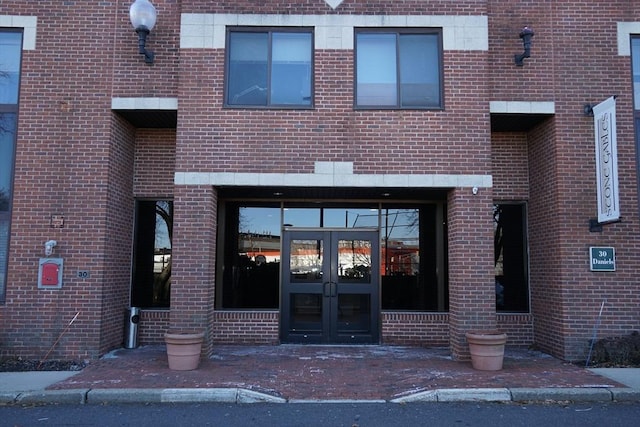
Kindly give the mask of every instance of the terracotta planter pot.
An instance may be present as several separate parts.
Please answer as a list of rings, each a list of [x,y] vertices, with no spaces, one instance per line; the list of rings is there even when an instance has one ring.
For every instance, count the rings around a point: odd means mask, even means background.
[[[204,333],[174,333],[168,332],[164,335],[167,351],[169,368],[173,370],[193,370],[198,369],[204,336]]]
[[[501,370],[503,366],[504,350],[507,339],[507,335],[497,331],[479,331],[466,333],[466,337],[468,342],[471,355],[471,359],[473,368],[478,370],[491,371]]]

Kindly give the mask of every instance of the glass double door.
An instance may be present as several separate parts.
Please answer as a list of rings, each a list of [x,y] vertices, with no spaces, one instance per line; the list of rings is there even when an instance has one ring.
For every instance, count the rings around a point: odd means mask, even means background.
[[[283,238],[282,267],[281,341],[289,343],[379,343],[379,231],[350,229],[316,230],[285,230]]]

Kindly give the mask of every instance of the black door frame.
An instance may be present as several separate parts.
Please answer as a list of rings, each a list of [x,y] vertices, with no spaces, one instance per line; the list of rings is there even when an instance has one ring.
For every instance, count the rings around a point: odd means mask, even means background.
[[[282,252],[280,331],[281,343],[342,344],[378,344],[380,340],[380,234],[378,229],[315,228],[311,229],[298,229],[287,228],[283,229]],[[346,239],[371,241],[370,275],[352,280],[341,275],[339,263],[339,242]],[[317,241],[318,249],[323,253],[321,269],[313,277],[300,280],[292,279],[290,258],[292,240],[310,240]],[[369,311],[360,323],[342,322],[345,306],[339,304],[341,295],[346,299],[363,296],[363,300],[369,302]],[[292,309],[299,310],[301,306],[291,300],[299,297],[308,298],[313,311],[320,307],[320,313],[314,312],[310,315],[317,320],[306,325],[292,321]],[[366,329],[357,329],[361,325],[366,325]]]

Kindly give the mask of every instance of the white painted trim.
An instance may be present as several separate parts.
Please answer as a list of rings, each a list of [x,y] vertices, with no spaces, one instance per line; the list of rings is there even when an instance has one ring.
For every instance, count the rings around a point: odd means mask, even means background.
[[[492,187],[492,175],[416,174],[350,174],[338,173],[330,174],[326,173],[312,174],[278,173],[244,173],[222,172],[175,172],[174,179],[174,185],[248,186],[260,187],[264,186],[317,187],[352,187],[361,188],[374,187],[389,188],[396,187],[419,188],[438,188],[471,187],[488,188]]]
[[[299,26],[314,27],[315,49],[353,49],[354,44],[353,35],[354,27],[437,27],[443,30],[443,50],[488,51],[488,17],[479,15],[468,16],[446,15],[315,15],[237,14],[195,14],[183,13],[181,17],[180,44],[181,49],[221,49],[225,48],[226,26]]]
[[[15,28],[23,28],[23,50],[35,50],[36,46],[37,22],[37,16],[28,16],[6,15],[0,15],[0,27]]]
[[[112,98],[111,106],[112,110],[178,110],[178,98],[147,98],[141,97],[139,98]]]
[[[640,22],[617,22],[617,33],[618,55],[621,56],[630,56],[631,52],[630,42],[630,38],[631,34],[640,34]]]
[[[490,113],[497,114],[555,114],[555,102],[550,101],[548,102],[513,101],[512,101],[490,101]]]

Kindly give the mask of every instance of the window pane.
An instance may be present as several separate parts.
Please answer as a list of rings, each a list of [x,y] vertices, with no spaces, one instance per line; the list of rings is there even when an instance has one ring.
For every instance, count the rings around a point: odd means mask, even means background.
[[[292,283],[297,282],[305,282],[312,283],[322,281],[322,268],[324,255],[323,240],[292,240],[290,247],[290,258],[289,262],[291,275],[290,280]]]
[[[272,43],[271,100],[271,104],[311,105],[311,33],[274,33]]]
[[[8,249],[9,233],[10,217],[10,213],[0,211],[0,301],[4,301],[4,297],[6,288],[6,281],[8,257]]]
[[[631,42],[632,56],[632,67],[633,79],[634,101],[634,106],[635,110],[640,110],[640,38],[632,38]]]
[[[437,35],[400,35],[400,41],[401,107],[436,107],[440,105],[440,97],[438,55],[439,49]]]
[[[339,283],[371,283],[372,249],[372,242],[368,240],[339,240],[338,245],[338,271]]]
[[[494,248],[496,300],[497,311],[522,312],[528,312],[529,306],[527,244],[526,233],[525,204],[502,204],[494,206]]]
[[[224,233],[225,239],[225,249],[221,259],[223,263],[222,274],[222,289],[217,298],[218,306],[224,308],[277,308],[279,304],[280,258],[280,211],[279,207],[259,206],[241,206],[229,204],[226,208]]]
[[[172,243],[173,209],[173,201],[138,201],[137,205],[134,247],[134,267],[131,294],[132,305],[139,307],[169,307],[170,303]]]
[[[367,34],[361,33],[356,35],[357,45],[357,56],[356,60],[357,68],[356,74],[357,84],[357,106],[394,106],[398,104],[397,96],[396,34]]]
[[[284,208],[284,226],[303,227],[321,227],[321,212],[320,208]]]
[[[267,105],[268,46],[268,33],[253,33],[231,32],[229,36],[229,56],[228,85],[227,90],[228,96],[227,103],[231,105]]]
[[[11,185],[13,174],[14,149],[16,118],[16,114],[12,113],[0,113],[0,212],[9,210],[12,193]]]
[[[438,235],[443,233],[443,216],[446,206],[433,204],[416,208],[404,207],[400,208],[390,207],[382,210],[381,258],[382,290],[382,310],[435,311],[448,311],[448,289],[446,273],[447,256],[443,241],[439,240]]]
[[[18,94],[20,70],[21,51],[22,43],[22,33],[18,32],[0,32],[0,104],[18,104]]]

